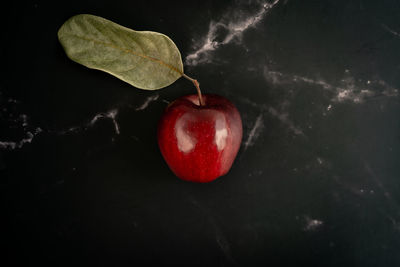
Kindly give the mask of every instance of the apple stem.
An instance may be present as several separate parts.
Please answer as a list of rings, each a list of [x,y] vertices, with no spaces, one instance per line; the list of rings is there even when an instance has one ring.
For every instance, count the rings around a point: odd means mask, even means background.
[[[182,76],[192,82],[196,88],[199,99],[199,105],[202,106],[204,105],[204,100],[203,102],[202,94],[200,89],[199,82],[197,80],[190,77],[183,73],[182,72]]]

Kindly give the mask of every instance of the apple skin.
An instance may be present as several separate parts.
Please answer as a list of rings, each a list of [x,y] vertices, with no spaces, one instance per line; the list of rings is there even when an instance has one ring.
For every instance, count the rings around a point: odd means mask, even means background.
[[[240,115],[236,107],[228,100],[222,96],[210,94],[204,94],[203,99],[204,105],[199,106],[199,99],[197,95],[191,95],[180,97],[168,105],[159,121],[157,134],[159,147],[162,155],[170,168],[176,176],[184,180],[203,183],[212,181],[228,172],[232,165],[240,147],[242,136],[242,123]]]

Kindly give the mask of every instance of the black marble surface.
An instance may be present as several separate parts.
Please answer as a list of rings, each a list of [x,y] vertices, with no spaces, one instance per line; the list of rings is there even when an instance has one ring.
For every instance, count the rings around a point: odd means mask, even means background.
[[[351,0],[309,1],[281,0],[273,1],[57,1],[51,3],[40,1],[16,2],[2,12],[1,58],[3,67],[0,84],[0,174],[2,202],[5,208],[2,242],[6,248],[5,261],[11,265],[26,265],[51,263],[55,265],[109,265],[174,264],[218,266],[240,265],[303,266],[400,266],[400,99],[400,2],[396,0],[384,1]],[[160,155],[156,141],[156,125],[163,109],[177,97],[194,92],[193,85],[182,79],[162,91],[141,91],[105,73],[88,69],[68,60],[57,40],[57,30],[67,18],[78,13],[95,14],[136,30],[153,30],[170,36],[181,50],[187,73],[200,81],[203,91],[227,96],[240,110],[244,125],[244,139],[237,158],[229,174],[209,184],[194,184],[179,180],[170,171]]]

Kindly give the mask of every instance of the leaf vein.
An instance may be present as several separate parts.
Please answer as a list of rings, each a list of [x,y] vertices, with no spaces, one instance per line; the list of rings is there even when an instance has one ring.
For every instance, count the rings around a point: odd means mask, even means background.
[[[106,46],[112,48],[119,50],[128,54],[130,54],[146,59],[150,60],[166,67],[176,72],[181,75],[184,73],[177,68],[157,58],[156,58],[146,55],[138,53],[132,50],[127,48],[123,48],[112,44],[98,40],[74,34],[69,33],[70,35],[84,40],[89,41]]]

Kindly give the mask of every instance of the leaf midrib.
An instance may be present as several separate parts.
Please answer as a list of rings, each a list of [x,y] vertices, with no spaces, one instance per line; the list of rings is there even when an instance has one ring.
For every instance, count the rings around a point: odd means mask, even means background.
[[[184,73],[175,67],[157,58],[156,58],[146,55],[138,53],[132,50],[127,48],[123,48],[112,44],[113,43],[109,43],[94,39],[78,35],[77,34],[67,33],[68,34],[75,37],[88,41],[89,41],[106,46],[112,48],[119,50],[128,54],[134,55],[142,58],[150,60],[164,66],[169,68],[181,75]]]

